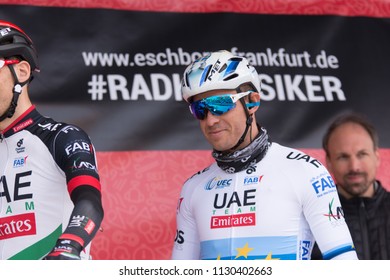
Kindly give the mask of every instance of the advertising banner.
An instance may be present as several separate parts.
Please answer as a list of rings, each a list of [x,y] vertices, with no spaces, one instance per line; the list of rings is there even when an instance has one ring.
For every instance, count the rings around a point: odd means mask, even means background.
[[[267,128],[272,140],[281,144],[301,149],[324,162],[321,141],[327,126],[337,115],[348,112],[358,112],[367,116],[375,125],[379,133],[382,162],[378,176],[386,187],[390,187],[390,180],[386,178],[390,152],[389,108],[390,98],[390,13],[361,16],[326,13],[295,13],[292,8],[284,13],[252,13],[244,7],[237,11],[225,10],[223,5],[210,7],[205,12],[195,0],[192,13],[181,10],[163,11],[146,6],[142,9],[123,9],[119,6],[103,7],[62,6],[0,5],[0,18],[13,22],[22,27],[33,40],[39,53],[40,71],[31,83],[30,96],[40,112],[57,120],[78,125],[88,132],[97,150],[104,197],[105,215],[102,232],[97,233],[91,249],[94,259],[169,259],[175,235],[176,204],[181,186],[187,178],[213,162],[209,145],[200,133],[198,121],[192,117],[180,91],[182,74],[188,64],[206,52],[225,49],[248,58],[258,71],[262,86],[261,104],[257,113],[259,124]]]

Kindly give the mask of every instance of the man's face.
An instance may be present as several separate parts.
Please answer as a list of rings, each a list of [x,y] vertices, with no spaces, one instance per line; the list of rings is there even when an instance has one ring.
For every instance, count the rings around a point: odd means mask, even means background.
[[[203,120],[200,120],[200,128],[206,139],[212,146],[216,150],[221,151],[225,151],[235,146],[238,141],[244,132],[246,127],[246,115],[243,107],[240,101],[236,101],[236,107],[221,116],[216,116],[208,112]],[[226,94],[236,94],[236,91],[232,90],[214,90],[212,91],[206,92],[199,95],[195,96],[193,101],[197,101],[207,97]],[[248,136],[249,132],[244,142],[237,149],[247,146],[250,140]]]
[[[4,65],[0,70],[0,115],[3,115],[10,105],[11,104],[12,96],[12,91],[13,83],[12,76],[10,70],[8,66]]]
[[[373,183],[375,180],[376,172],[379,165],[379,155],[378,151],[374,149],[374,144],[367,131],[360,125],[353,123],[347,123],[335,129],[328,141],[329,156],[327,159],[327,166],[333,175],[342,194],[348,198],[354,196],[371,196],[373,193]]]

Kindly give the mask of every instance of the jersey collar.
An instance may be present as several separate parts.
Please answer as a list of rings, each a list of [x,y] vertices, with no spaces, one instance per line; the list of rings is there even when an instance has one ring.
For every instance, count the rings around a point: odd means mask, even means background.
[[[35,107],[35,105],[32,105],[21,115],[6,128],[4,129],[2,133],[4,137],[8,137],[32,125],[36,120],[39,115]]]

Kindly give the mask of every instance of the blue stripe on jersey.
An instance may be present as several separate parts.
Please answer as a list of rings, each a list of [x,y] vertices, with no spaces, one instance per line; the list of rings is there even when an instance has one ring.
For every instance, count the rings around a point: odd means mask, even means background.
[[[250,260],[257,259],[269,259],[292,260],[297,259],[297,236],[271,236],[269,237],[253,237],[211,240],[201,242],[201,259],[234,259],[241,260],[246,259]]]
[[[350,251],[354,251],[355,249],[353,245],[354,244],[345,244],[338,247],[334,248],[333,249],[328,251],[323,254],[323,259],[325,260],[329,260],[337,256]]]

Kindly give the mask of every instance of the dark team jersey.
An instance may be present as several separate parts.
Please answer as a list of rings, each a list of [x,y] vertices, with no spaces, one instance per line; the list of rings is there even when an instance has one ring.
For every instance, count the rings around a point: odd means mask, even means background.
[[[83,216],[70,217],[74,206],[70,196],[79,186],[95,189],[100,194],[100,185],[95,152],[92,144],[87,134],[79,127],[55,121],[50,118],[42,116],[33,106],[2,132],[0,142],[0,259],[41,259],[51,250],[66,227],[78,227],[81,223],[86,236],[95,232],[97,226],[91,218],[83,224]],[[84,250],[85,255],[89,254],[89,250]]]

